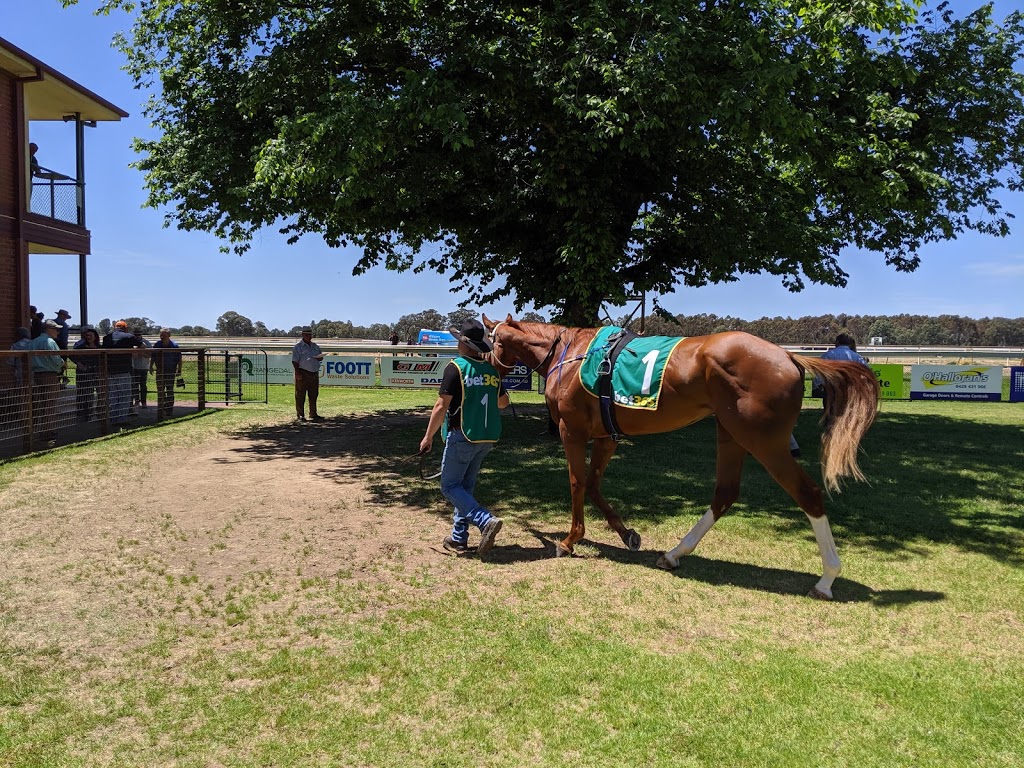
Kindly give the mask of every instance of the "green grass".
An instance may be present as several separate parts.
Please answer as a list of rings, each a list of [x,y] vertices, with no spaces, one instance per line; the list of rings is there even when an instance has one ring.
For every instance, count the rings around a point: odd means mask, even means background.
[[[642,552],[628,553],[588,508],[588,536],[576,558],[552,560],[512,546],[494,563],[444,558],[427,570],[392,560],[370,578],[339,563],[332,575],[289,579],[257,567],[221,592],[140,554],[139,539],[125,535],[93,561],[67,564],[67,590],[117,570],[116,584],[141,604],[175,605],[149,617],[147,626],[117,625],[122,636],[110,647],[68,648],[59,636],[40,648],[16,642],[19,617],[4,608],[12,583],[0,581],[0,766],[808,766],[1024,766],[1024,452],[1017,404],[887,402],[864,444],[862,464],[871,484],[853,484],[827,503],[844,568],[832,605],[803,597],[821,572],[817,549],[805,517],[753,461],[748,463],[740,500],[675,573],[652,567],[657,551],[674,544],[706,509],[714,484],[714,426],[710,419],[673,434],[629,440],[612,461],[604,488],[610,501],[645,538]],[[290,387],[271,387],[270,405],[234,407],[206,417],[0,466],[0,515],[18,515],[18,493],[73,466],[91,483],[170,448],[191,447],[226,433],[256,436],[268,456],[334,456],[336,444],[296,446],[284,438],[293,409]],[[521,416],[506,419],[506,437],[488,460],[478,488],[514,530],[561,538],[568,527],[566,471],[557,441],[539,437],[538,395],[514,395]],[[322,390],[321,411],[346,428],[368,427],[383,414],[415,413],[418,417],[345,456],[370,479],[371,501],[445,511],[434,486],[387,473],[415,449],[435,394],[413,390]],[[810,406],[796,429],[809,471],[816,477],[817,410]],[[0,557],[9,563],[45,545],[0,534]],[[207,544],[214,549],[232,534],[228,523]],[[168,519],[166,538],[183,536]]]

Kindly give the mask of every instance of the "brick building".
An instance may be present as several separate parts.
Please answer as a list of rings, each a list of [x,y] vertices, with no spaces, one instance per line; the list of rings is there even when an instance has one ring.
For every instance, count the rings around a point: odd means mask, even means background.
[[[90,252],[91,236],[86,224],[86,199],[84,148],[85,128],[102,121],[118,121],[128,114],[0,37],[0,349],[7,349],[13,341],[16,327],[29,325],[29,254],[79,254],[80,305],[78,319],[87,322],[86,257]],[[43,168],[34,163],[29,148],[29,128],[32,121],[61,121],[74,123],[76,168],[58,171]]]

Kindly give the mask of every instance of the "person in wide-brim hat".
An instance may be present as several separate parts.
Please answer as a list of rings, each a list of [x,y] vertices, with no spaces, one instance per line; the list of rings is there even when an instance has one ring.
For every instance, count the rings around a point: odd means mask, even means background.
[[[501,436],[500,410],[509,405],[509,398],[503,387],[499,373],[487,358],[493,347],[482,324],[478,320],[470,319],[450,331],[459,340],[459,355],[446,364],[425,434],[420,442],[419,451],[421,455],[430,452],[434,436],[443,424],[447,427],[440,476],[440,491],[454,507],[452,531],[441,543],[444,549],[455,554],[471,553],[468,543],[471,525],[480,529],[480,539],[475,552],[480,557],[485,556],[493,546],[504,521],[478,502],[474,496],[477,477],[484,459]]]
[[[486,355],[492,351],[493,345],[488,337],[485,329],[481,322],[475,319],[469,319],[464,321],[459,329],[453,328],[449,329],[453,336],[461,343],[465,344],[482,355]]]

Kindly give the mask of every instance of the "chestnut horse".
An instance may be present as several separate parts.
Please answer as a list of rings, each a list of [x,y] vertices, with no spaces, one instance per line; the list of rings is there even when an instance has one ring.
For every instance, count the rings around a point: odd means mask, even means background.
[[[701,539],[737,499],[744,459],[751,453],[808,516],[821,554],[824,573],[809,595],[831,600],[833,583],[842,568],[824,508],[821,490],[789,452],[789,440],[802,406],[805,370],[823,379],[826,393],[821,450],[823,482],[829,490],[839,490],[839,479],[845,476],[865,480],[857,462],[858,445],[874,420],[878,408],[879,388],[874,372],[857,362],[827,360],[793,354],[767,341],[740,331],[686,338],[676,346],[665,366],[657,409],[649,410],[613,406],[619,427],[624,435],[644,435],[680,429],[713,413],[717,421],[717,453],[716,484],[709,509],[677,545],[658,559],[657,566],[666,569],[678,568],[680,556],[692,553]],[[598,399],[583,388],[578,371],[598,328],[568,328],[546,323],[516,322],[510,315],[502,322],[482,318],[494,344],[492,360],[502,371],[518,361],[547,377],[546,405],[558,425],[569,468],[572,505],[571,531],[556,547],[556,554],[569,554],[584,535],[584,495],[589,496],[630,550],[640,549],[640,536],[623,522],[600,492],[601,479],[617,445],[603,424]],[[589,472],[585,450],[592,439]]]

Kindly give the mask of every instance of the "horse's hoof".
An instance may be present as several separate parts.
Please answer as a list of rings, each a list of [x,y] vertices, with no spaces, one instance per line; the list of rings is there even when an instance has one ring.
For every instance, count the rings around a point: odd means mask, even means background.
[[[627,548],[631,551],[638,551],[641,546],[641,537],[634,529],[628,529],[622,538]]]
[[[555,542],[554,555],[556,558],[565,557],[572,557],[572,550],[565,547],[560,543]]]
[[[661,569],[666,570],[673,570],[678,567],[678,563],[674,564],[663,554],[658,559],[656,562],[656,566]]]
[[[824,601],[831,601],[833,598],[830,593],[826,593],[814,586],[810,591],[807,596],[813,599]]]

